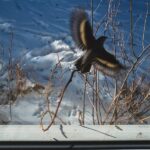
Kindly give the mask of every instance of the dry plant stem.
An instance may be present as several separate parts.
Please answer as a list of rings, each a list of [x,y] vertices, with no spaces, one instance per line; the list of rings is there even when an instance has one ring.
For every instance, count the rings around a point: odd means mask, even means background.
[[[134,64],[133,65],[130,69],[125,78],[121,87],[121,89],[119,93],[119,95],[118,93],[115,99],[119,96],[120,96],[120,95],[122,91],[126,81],[127,81],[129,75],[133,70],[136,66],[140,60],[140,58],[141,60],[143,56],[146,51],[150,48],[150,43],[142,52],[138,57]]]
[[[101,22],[100,20],[96,27],[94,35],[96,36],[97,33],[100,27],[105,23],[105,19],[107,16],[107,14],[105,14],[103,18],[102,17]]]
[[[129,108],[126,110],[122,112],[121,113],[118,117],[118,119],[120,122],[119,118],[123,117],[122,118],[123,118],[124,115],[128,112],[130,113],[130,117],[127,118],[131,120],[132,118],[136,118],[135,119],[138,117],[140,121],[141,119],[141,117],[150,110],[150,107],[149,109],[150,104],[149,106],[146,107],[144,107],[144,111],[138,112],[136,112],[136,109],[137,108],[133,108],[133,110],[135,110],[134,112],[132,112],[128,109],[131,109]],[[132,96],[136,90],[137,88],[137,86],[132,88],[136,88],[131,91],[131,94],[129,94],[129,98],[130,101],[128,103],[127,101],[125,105],[132,106],[132,108],[135,104],[135,107],[137,102],[134,101],[137,99],[133,99]],[[138,107],[142,107],[142,104],[144,103],[140,103],[146,100],[147,98],[148,100],[149,91],[148,89],[147,95],[146,93],[143,97],[143,99],[139,100],[138,105]],[[126,98],[125,99],[125,100],[128,99],[128,97]],[[138,115],[139,114],[141,115]]]
[[[83,104],[83,115],[82,119],[84,119],[82,121],[84,126],[85,118],[85,103],[86,99],[85,101],[86,96],[87,84],[87,73],[85,76],[85,81],[86,79],[85,84],[84,91]]]
[[[131,49],[134,57],[136,58],[136,56],[133,46],[133,12],[132,14],[133,8],[133,2],[134,1],[130,0],[130,31],[131,45]]]
[[[91,21],[92,31],[93,33],[93,0],[91,0]]]
[[[95,104],[95,92],[96,94],[95,90],[96,91],[94,87],[94,82],[95,84],[94,76],[93,78],[93,86],[92,84],[93,88],[93,93],[92,98],[92,102],[94,106],[93,108],[92,106],[92,111],[93,123],[95,126],[95,110],[94,112]]]
[[[55,112],[51,122],[50,123],[47,128],[44,129],[43,127],[43,131],[47,131],[52,125],[54,122],[56,117],[61,103],[66,90],[69,85],[72,81],[72,80],[74,73],[78,71],[79,70],[73,70],[71,74],[70,78],[64,88],[61,94],[60,99],[59,101]]]
[[[92,27],[92,32],[93,32],[93,0],[91,0],[91,27]],[[94,111],[94,108],[92,107],[93,124],[95,124],[95,111]],[[93,90],[93,105],[95,105],[95,95]],[[93,87],[94,87],[94,83],[95,83],[95,81],[93,77]],[[95,72],[94,72],[94,75],[95,75]],[[95,70],[94,70],[95,71]]]
[[[97,75],[97,71],[95,68],[95,82],[96,80],[95,85],[96,92],[95,95],[95,106],[96,104],[95,108],[96,106],[96,111],[97,123],[100,124],[99,110],[99,106],[98,93],[98,84]]]
[[[137,86],[134,85],[133,84],[134,88],[131,92],[130,96],[130,100],[132,100],[132,101],[129,102],[130,106],[131,104],[134,105],[130,102],[133,102],[134,103],[132,97],[132,95],[136,90],[138,88],[138,84]],[[132,117],[137,118],[136,114],[135,116],[136,113],[137,112],[133,113],[135,112],[132,112],[130,117],[128,118],[130,119],[134,118]],[[113,104],[116,109],[117,104],[115,102],[117,101],[118,103],[118,98],[116,99],[115,100]],[[143,100],[146,100],[148,97],[149,90],[146,96],[145,96]],[[113,116],[111,120],[111,123],[113,123],[113,120],[114,118],[113,119],[114,115],[115,111],[114,113],[113,111]],[[117,119],[120,117],[121,117],[120,115]],[[120,96],[120,95],[119,94],[119,96]],[[141,104],[140,105],[141,107]],[[127,109],[127,111],[128,111],[128,110]],[[124,113],[125,113],[125,112],[124,111]]]
[[[94,107],[93,107],[92,112],[93,120],[93,124],[95,124],[95,114],[96,112],[96,116],[98,124],[100,124],[100,116],[99,115],[100,111],[99,108],[100,110],[99,106],[100,108],[99,104],[100,98],[98,101],[98,84],[97,75],[97,71],[95,68],[94,71],[93,83],[93,87],[94,87],[95,84],[95,88],[93,88],[93,104],[94,105],[96,106]],[[94,31],[93,26],[93,20],[94,22],[93,17],[94,10],[93,7],[93,0],[91,0],[91,19],[92,29],[92,33]],[[94,108],[95,108],[97,109],[95,110]],[[96,35],[96,32],[95,33]]]
[[[96,103],[93,102],[93,96],[91,99],[88,93],[86,92],[87,95],[89,100],[92,107],[92,118],[95,118],[93,116],[95,111],[97,116],[98,116],[98,112],[96,107],[98,106],[94,104]],[[83,74],[80,73],[80,74],[83,78],[81,79],[84,79],[87,84],[91,87],[94,92],[94,95],[96,95],[96,91],[94,87],[89,83],[88,79],[85,79],[83,75]],[[106,111],[103,104],[100,99],[99,94],[98,96],[98,101],[102,106],[102,108],[104,109],[105,113]],[[93,120],[93,123],[95,123],[95,120]],[[102,121],[101,120],[101,122],[102,122]]]
[[[57,119],[61,121],[63,123],[61,124],[67,125],[67,123],[62,120],[63,119],[57,116]],[[54,112],[51,111],[51,114],[54,115]]]
[[[128,121],[129,121],[134,118],[137,122],[140,122],[142,116],[143,115],[148,112],[150,109],[150,105],[149,105],[147,110],[145,111],[147,112],[142,113],[142,115],[139,115],[138,111],[137,113],[136,111],[131,114],[130,113],[130,117],[128,117]],[[139,113],[141,114],[141,112]],[[146,109],[146,108],[145,107],[145,109]],[[145,118],[145,117],[144,116],[144,118]],[[144,120],[143,119],[143,121],[144,121]]]
[[[61,67],[61,62],[63,59],[64,58],[60,59],[58,54],[57,53],[58,61],[58,62],[53,69],[50,76],[49,81],[50,81],[53,76],[55,72],[55,71],[60,64]]]
[[[143,111],[142,114],[143,115],[149,112],[150,110],[150,105],[148,105],[146,108],[145,107]]]
[[[115,4],[113,8],[113,1],[111,0],[109,1],[108,14],[108,22],[107,20],[108,24],[108,25],[112,26],[113,36],[112,34],[113,38],[112,37],[113,41],[114,49],[113,47],[114,51],[114,55],[116,55],[116,45],[115,47],[116,43],[115,41],[116,37],[116,29],[115,22],[113,18],[115,18],[118,12],[119,6],[121,4],[117,4],[118,6],[118,8],[116,8]],[[117,91],[117,82],[115,79],[115,84],[114,97],[116,95]],[[118,110],[117,106],[114,110],[114,117],[117,118],[117,108]],[[115,15],[114,12],[114,8],[115,10]],[[108,88],[108,84],[106,84],[107,86]],[[108,90],[109,92],[109,87]]]
[[[113,38],[114,52],[115,57],[116,55],[116,45],[115,38],[116,40],[115,32],[115,28],[113,25]],[[115,104],[116,108],[114,110],[114,116],[112,118],[114,117],[115,122],[116,121],[118,116],[118,112],[117,114],[118,110],[118,104],[117,103]],[[118,89],[117,85],[117,81],[115,78],[115,84],[114,97],[117,93],[117,89]]]
[[[119,92],[114,98],[109,108],[107,113],[106,114],[104,121],[104,123],[107,119],[110,113],[113,106],[114,105],[115,108],[116,106],[113,104],[118,103],[116,102],[120,99],[118,99],[123,91],[124,86],[130,74],[136,66],[140,60],[140,58],[141,60],[143,56],[148,49],[149,51],[150,45],[150,43],[141,53],[138,57],[137,59],[128,72],[124,80]]]
[[[145,97],[141,100],[140,104],[141,106],[150,95],[150,89],[149,89]]]
[[[83,121],[83,115],[81,111],[77,112],[79,113],[78,116],[78,121],[81,127],[83,124],[84,126]]]
[[[148,116],[146,117],[141,119],[140,122],[142,122],[146,120],[150,119],[150,116]]]
[[[45,89],[46,90],[45,95],[47,103],[47,110],[44,112],[43,113],[41,117],[41,123],[42,129],[44,129],[43,122],[43,120],[46,114],[49,113],[49,115],[51,118],[52,120],[52,113],[50,109],[50,105],[49,96],[52,90],[51,82],[51,78],[52,78],[54,74],[56,69],[57,69],[58,66],[61,66],[61,60],[63,59],[60,59],[58,54],[57,53],[58,61],[58,62],[53,69],[50,74],[49,80],[48,84]],[[52,123],[55,124],[55,122]],[[57,117],[58,119],[58,116]]]
[[[13,77],[13,70],[12,59],[12,55],[13,41],[13,32],[11,32],[10,37],[10,46],[8,50],[9,54],[9,58],[8,69],[8,91],[9,89],[8,93],[8,97],[10,109],[9,108],[10,112],[10,117],[12,121],[12,112],[10,111],[12,111],[11,107],[12,95],[12,87],[10,82],[12,81]]]
[[[99,96],[100,98],[99,94],[97,97],[97,101],[98,111],[100,124],[103,124],[101,110],[101,98],[99,101]],[[99,72],[97,70],[97,93],[98,95],[100,90],[99,87],[100,87],[99,84],[100,86],[99,79]]]
[[[100,6],[100,5],[102,2],[102,0],[100,0],[97,6],[94,11],[94,14]]]
[[[4,55],[4,47],[2,42],[0,40],[0,52],[2,53],[0,53],[3,57]]]
[[[109,96],[113,98],[112,94],[111,93],[110,88],[108,82],[108,81],[105,75],[104,76],[105,80],[104,78],[105,84],[101,85],[104,87],[106,86],[105,91],[106,92],[110,95]]]
[[[96,110],[95,105],[94,106],[91,98],[90,99],[89,93],[86,93],[88,97],[90,103],[94,110]]]
[[[40,124],[42,128],[42,130],[46,130],[44,128],[43,120],[46,114],[49,113],[49,115],[54,115],[54,112],[53,112],[49,110],[48,110],[44,112],[41,117],[41,121]],[[56,116],[58,120],[59,120],[63,123],[62,124],[66,125],[66,121],[65,123],[60,117]]]
[[[52,120],[52,117],[50,107],[49,95],[51,91],[49,91],[51,87],[51,84],[49,80],[48,88],[46,94],[47,108],[47,110],[49,113]],[[43,116],[44,118],[44,115]]]
[[[140,60],[137,65],[139,66],[140,65],[147,59],[149,59],[150,55],[150,54],[148,54],[144,56],[143,59]],[[149,75],[149,72],[146,73]]]
[[[96,94],[96,91],[92,84],[87,80],[87,83],[95,93],[93,94]],[[106,114],[106,110],[98,94],[99,102],[100,102],[103,109]],[[84,77],[83,74],[79,73],[84,81],[86,82]],[[94,106],[95,109],[95,106],[93,104],[91,105]],[[99,90],[98,92],[100,92]]]
[[[125,46],[124,39],[124,35],[122,33],[121,38],[121,42],[122,46],[120,46],[120,49],[122,53],[122,57],[124,58],[124,60],[123,60],[125,65],[126,65],[125,62],[125,60],[129,63],[130,66],[134,63],[132,59],[129,59],[129,57],[126,52],[125,49],[126,49]]]
[[[144,45],[145,33],[146,27],[147,19],[149,12],[149,3],[145,4],[147,5],[147,9],[145,17],[143,30],[142,41],[142,46],[144,50]]]

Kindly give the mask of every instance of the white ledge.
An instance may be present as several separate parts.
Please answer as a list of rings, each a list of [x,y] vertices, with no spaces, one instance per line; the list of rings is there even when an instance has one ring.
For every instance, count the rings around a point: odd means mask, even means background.
[[[73,125],[67,125],[63,126],[59,125],[53,125],[48,131],[44,132],[42,130],[40,126],[38,125],[0,125],[0,141],[112,141],[137,140],[150,140],[150,125],[120,125],[116,126],[112,125],[104,125],[100,126],[96,125],[87,125],[83,126]]]

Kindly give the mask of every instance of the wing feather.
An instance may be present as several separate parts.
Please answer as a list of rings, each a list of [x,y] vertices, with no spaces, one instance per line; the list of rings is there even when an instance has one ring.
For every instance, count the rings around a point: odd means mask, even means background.
[[[126,68],[119,63],[113,63],[107,60],[103,60],[103,59],[96,58],[95,62],[94,60],[93,63],[94,67],[95,67],[100,71],[109,76],[113,76],[119,73],[121,71],[119,70],[123,70]]]
[[[87,15],[85,11],[81,9],[76,9],[72,12],[71,19],[71,33],[74,40],[78,47],[84,50],[92,49],[93,45],[94,45],[95,39],[93,35],[91,26],[88,19]]]

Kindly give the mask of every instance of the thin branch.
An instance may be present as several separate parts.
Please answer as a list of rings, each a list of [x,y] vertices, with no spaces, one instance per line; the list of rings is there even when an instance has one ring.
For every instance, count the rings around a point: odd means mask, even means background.
[[[136,56],[133,46],[133,35],[134,37],[133,32],[133,2],[134,1],[130,0],[130,33],[131,45],[131,49],[134,57],[136,58]]]
[[[51,127],[54,122],[58,112],[60,106],[63,98],[64,96],[64,94],[67,89],[67,88],[72,81],[73,76],[76,71],[77,73],[77,70],[73,70],[70,77],[63,90],[61,94],[60,99],[57,106],[56,110],[52,119],[50,123],[47,128],[43,129],[43,131],[46,131]]]
[[[147,20],[148,15],[149,11],[149,3],[145,4],[147,5],[147,9],[145,17],[143,30],[142,41],[142,46],[144,50],[144,45],[145,33]]]

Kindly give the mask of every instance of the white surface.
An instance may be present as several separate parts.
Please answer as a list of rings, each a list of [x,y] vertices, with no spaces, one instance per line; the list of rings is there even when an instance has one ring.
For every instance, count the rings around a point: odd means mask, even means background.
[[[42,130],[40,126],[36,125],[1,125],[0,128],[0,141],[58,141],[89,141],[106,141],[131,140],[150,140],[150,126],[148,125],[122,125],[118,126],[110,125],[99,126],[97,125],[93,126],[91,125],[82,127],[82,126],[73,125],[69,126],[65,126],[55,125],[51,127],[48,131],[44,132]]]

